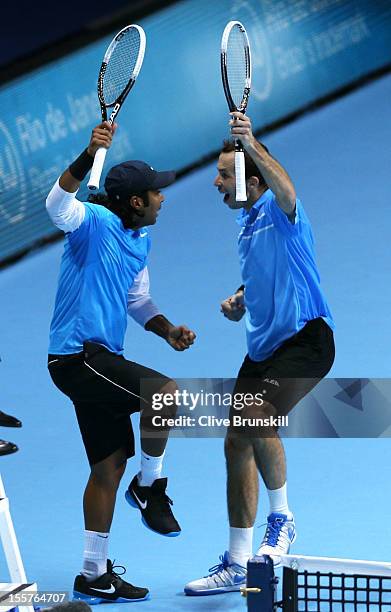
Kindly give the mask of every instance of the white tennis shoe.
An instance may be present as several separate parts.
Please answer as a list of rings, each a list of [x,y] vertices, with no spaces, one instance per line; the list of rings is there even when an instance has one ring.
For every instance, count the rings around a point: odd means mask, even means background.
[[[209,575],[197,580],[190,582],[185,586],[184,591],[186,595],[200,596],[220,594],[230,592],[236,592],[240,590],[240,587],[246,585],[247,571],[245,567],[235,563],[230,563],[229,554],[227,550],[220,558],[220,563],[209,569]]]
[[[268,555],[272,558],[275,567],[279,566],[281,561],[279,555],[289,553],[290,547],[294,542],[296,538],[296,532],[294,518],[288,520],[287,515],[278,513],[272,513],[268,516],[266,532],[263,540],[256,554],[257,556]]]

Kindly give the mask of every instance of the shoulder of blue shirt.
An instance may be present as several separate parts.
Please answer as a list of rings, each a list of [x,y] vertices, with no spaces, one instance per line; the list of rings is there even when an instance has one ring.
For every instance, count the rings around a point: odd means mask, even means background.
[[[104,218],[109,219],[118,224],[122,223],[120,219],[117,215],[101,204],[97,204],[89,202],[83,202],[83,203],[90,214],[96,217]],[[134,230],[133,233],[135,236],[146,237],[150,238],[148,232],[147,227],[143,227],[138,230]]]

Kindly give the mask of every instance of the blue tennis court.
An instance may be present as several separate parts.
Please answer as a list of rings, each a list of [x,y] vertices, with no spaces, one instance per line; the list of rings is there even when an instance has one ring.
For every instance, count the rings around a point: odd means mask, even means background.
[[[337,357],[330,377],[391,377],[389,350],[391,343],[391,284],[389,182],[391,127],[389,115],[391,79],[388,75],[324,107],[267,136],[264,142],[289,171],[313,225],[322,282],[336,321]],[[18,454],[1,458],[1,469],[28,578],[37,581],[40,590],[70,590],[82,559],[82,492],[89,470],[71,405],[53,386],[46,371],[47,338],[63,244],[54,243],[0,272],[2,336],[1,341],[1,408],[23,420],[23,429],[3,432],[21,447]],[[129,322],[125,355],[174,377],[234,377],[245,353],[244,325],[227,322],[219,312],[219,304],[240,282],[236,248],[235,214],[225,208],[213,184],[215,163],[191,173],[167,190],[160,221],[153,231],[153,247],[149,265],[153,298],[172,321],[189,325],[198,333],[196,344],[184,354],[174,353],[164,342]],[[222,439],[170,439],[163,473],[169,477],[169,492],[184,533],[177,539],[161,538],[142,527],[138,514],[127,505],[122,495],[139,466],[137,456],[129,462],[117,502],[109,555],[127,567],[129,581],[150,587],[152,599],[139,605],[149,610],[242,610],[246,605],[237,593],[204,598],[186,598],[182,591],[184,583],[205,574],[226,548],[228,533],[225,498],[225,471]],[[390,532],[388,516],[391,497],[388,480],[391,451],[387,430],[381,439],[287,439],[289,502],[295,513],[298,530],[294,553],[378,560],[388,560]],[[257,526],[265,522],[266,496],[261,494]],[[254,547],[263,536],[264,527],[255,530]],[[106,608],[124,609],[124,604]],[[0,571],[6,573],[3,559]]]

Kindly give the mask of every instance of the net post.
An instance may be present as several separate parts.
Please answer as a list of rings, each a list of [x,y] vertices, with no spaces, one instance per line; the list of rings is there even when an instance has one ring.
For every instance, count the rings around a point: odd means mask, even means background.
[[[274,568],[273,563],[270,557],[266,555],[255,556],[248,561],[247,566],[247,581],[246,588],[242,589],[242,594],[247,597],[247,606],[248,612],[273,612],[274,610],[276,585],[278,581],[274,574]]]
[[[297,594],[298,576],[298,572],[295,570],[284,566],[283,571],[283,583],[282,598],[283,608],[284,612],[296,612],[298,607]]]

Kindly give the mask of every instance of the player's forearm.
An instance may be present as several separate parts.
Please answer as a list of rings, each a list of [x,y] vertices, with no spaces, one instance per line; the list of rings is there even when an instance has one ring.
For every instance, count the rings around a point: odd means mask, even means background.
[[[106,121],[97,126],[93,129],[88,147],[81,153],[77,159],[72,162],[67,170],[61,175],[59,183],[62,189],[70,193],[75,193],[79,188],[80,184],[84,179],[92,168],[96,151],[101,147],[109,148],[111,146],[112,138],[116,128],[116,124],[112,125]]]
[[[268,186],[275,195],[279,205],[286,213],[290,213],[295,209],[296,193],[293,184],[288,174],[278,161],[276,160],[253,138],[245,147],[247,151],[259,169]]]
[[[143,327],[153,318],[161,314],[160,310],[154,303],[149,295],[142,295],[137,299],[133,299],[132,301],[128,301],[128,314],[138,323]]]
[[[63,172],[64,173],[60,176],[59,183],[60,187],[65,191],[69,193],[76,193],[80,186],[81,181],[78,180],[73,177],[68,169]]]
[[[151,331],[162,338],[167,339],[170,332],[175,326],[163,315],[159,314],[159,315],[153,317],[145,324],[145,328],[147,331]]]
[[[80,184],[90,170],[93,164],[94,157],[86,148],[74,162],[72,162],[68,169],[64,171],[59,180],[60,187],[65,191],[70,193],[74,193],[78,191]]]

